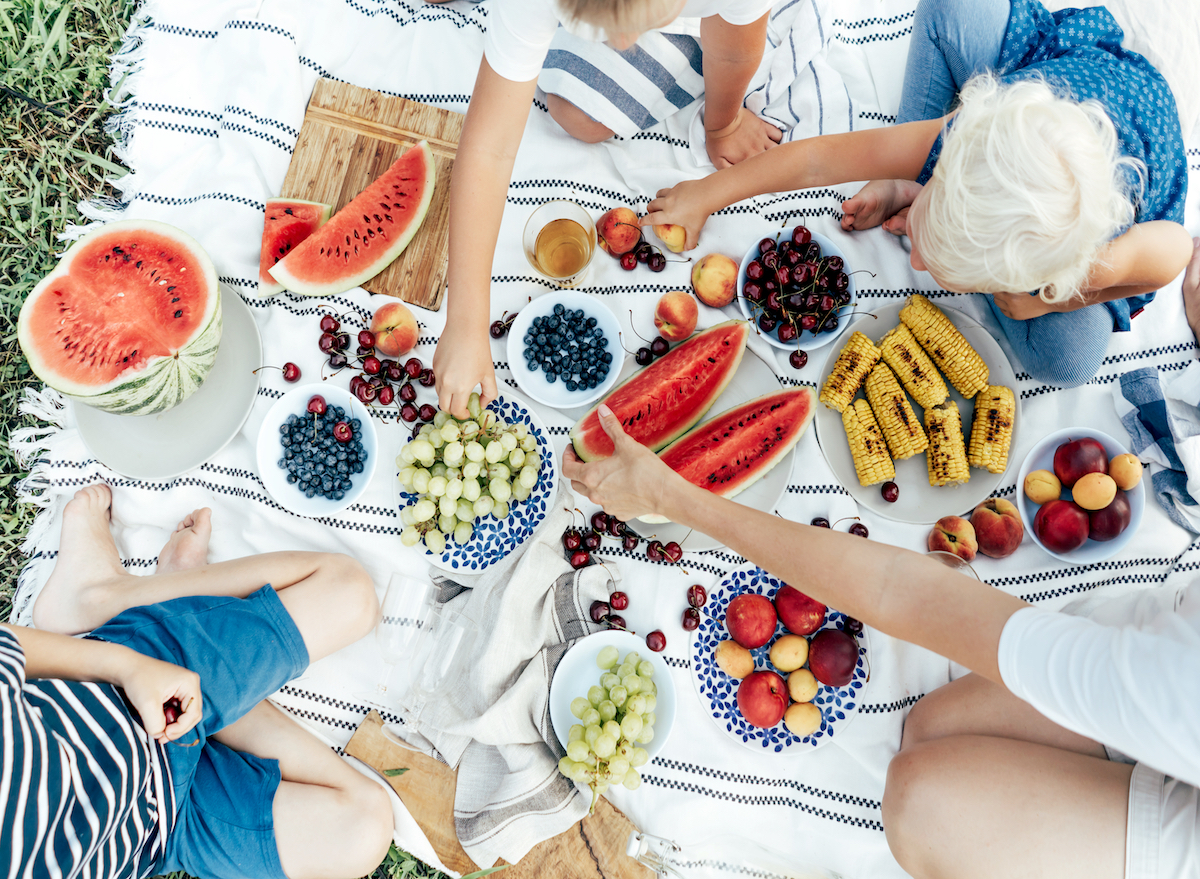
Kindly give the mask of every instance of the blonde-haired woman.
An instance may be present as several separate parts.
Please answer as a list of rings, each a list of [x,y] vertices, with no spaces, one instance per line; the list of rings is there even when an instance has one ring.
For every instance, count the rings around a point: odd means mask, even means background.
[[[699,181],[687,181],[660,193],[644,222],[684,224],[691,247],[710,212],[754,194],[869,179],[873,182],[843,204],[843,228],[858,230],[879,226],[911,240],[911,264],[951,292],[987,292],[997,318],[1028,375],[1053,386],[1072,387],[1088,382],[1100,367],[1112,332],[1129,331],[1130,322],[1187,263],[1193,246],[1181,223],[1188,174],[1177,112],[1168,84],[1144,57],[1121,48],[1122,31],[1103,6],[1049,13],[1037,0],[922,0],[916,13],[897,126],[797,141]]]

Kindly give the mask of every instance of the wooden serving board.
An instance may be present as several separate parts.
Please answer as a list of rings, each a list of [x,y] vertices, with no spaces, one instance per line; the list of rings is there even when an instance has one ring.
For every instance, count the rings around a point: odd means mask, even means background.
[[[382,717],[372,710],[356,731],[344,750],[382,774],[385,770],[405,768],[409,771],[385,779],[397,793],[423,831],[444,865],[462,874],[480,870],[458,843],[453,821],[453,805],[457,773],[438,761],[404,746],[385,734]],[[515,865],[495,875],[500,879],[546,879],[550,877],[570,877],[574,879],[653,879],[653,871],[627,856],[625,851],[629,836],[637,828],[602,796],[593,815],[586,817],[570,829],[536,846]]]
[[[444,295],[448,254],[449,183],[464,119],[464,115],[325,78],[315,84],[280,195],[332,204],[335,213],[388,168],[409,146],[426,139],[434,157],[437,180],[429,209],[421,227],[406,249],[388,268],[362,286],[370,292],[394,296],[421,307],[438,311]]]

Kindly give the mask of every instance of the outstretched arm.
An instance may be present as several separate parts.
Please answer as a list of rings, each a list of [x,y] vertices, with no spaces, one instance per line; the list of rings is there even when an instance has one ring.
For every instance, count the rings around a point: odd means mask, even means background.
[[[763,57],[769,14],[764,14],[759,20],[747,25],[734,25],[715,15],[701,20],[701,39],[704,60],[706,148],[710,159],[718,171],[772,148],[780,141],[783,132],[762,120],[743,106],[745,92]]]

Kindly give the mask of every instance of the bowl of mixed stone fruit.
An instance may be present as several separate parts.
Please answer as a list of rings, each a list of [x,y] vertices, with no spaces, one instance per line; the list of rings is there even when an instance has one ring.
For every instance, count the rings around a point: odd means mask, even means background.
[[[362,495],[373,475],[378,455],[378,443],[375,428],[365,405],[346,390],[327,383],[309,384],[291,390],[274,403],[263,422],[256,448],[258,468],[264,486],[275,501],[290,512],[309,517],[331,516],[345,510]]]

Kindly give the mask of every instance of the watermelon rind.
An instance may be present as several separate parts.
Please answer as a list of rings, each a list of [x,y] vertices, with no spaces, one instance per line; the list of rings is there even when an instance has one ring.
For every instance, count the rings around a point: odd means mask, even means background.
[[[285,288],[268,273],[268,269],[280,261],[277,255],[267,264],[268,253],[275,249],[278,238],[269,243],[268,236],[272,235],[272,226],[279,225],[270,222],[270,218],[278,213],[290,209],[318,209],[303,211],[312,218],[310,222],[311,226],[301,237],[295,237],[294,230],[305,220],[301,216],[288,225],[294,239],[290,242],[294,248],[329,220],[332,214],[332,205],[320,202],[291,198],[276,197],[267,200],[264,212],[264,227],[260,252],[260,263],[257,292],[259,297],[266,298],[282,293]],[[275,235],[283,233],[288,230],[280,229]]]
[[[179,404],[202,385],[215,361],[222,334],[221,292],[213,263],[201,246],[190,235],[170,225],[150,220],[125,220],[108,223],[82,237],[71,246],[54,269],[29,294],[18,318],[18,340],[32,371],[48,386],[84,404],[115,414],[147,415],[165,411]],[[198,327],[187,342],[170,355],[152,357],[138,370],[127,370],[103,385],[87,385],[72,381],[61,375],[41,350],[42,339],[35,338],[30,322],[34,303],[61,278],[70,275],[72,261],[87,246],[107,237],[121,244],[142,231],[155,233],[176,243],[188,256],[203,279],[201,286],[207,293],[204,312],[198,322]]]
[[[760,480],[786,457],[804,433],[815,412],[815,397],[812,389],[805,387],[772,392],[714,416],[659,452],[659,458],[677,471],[688,469],[695,471],[685,475],[689,482],[727,499],[735,497]],[[761,451],[753,435],[768,421],[752,418],[750,424],[739,424],[764,409],[767,413],[776,412],[775,420],[785,419],[773,445],[767,451]],[[753,459],[751,464],[723,471],[730,456],[730,448],[738,445],[738,466],[748,457]],[[670,520],[648,514],[639,518],[650,524],[661,524]],[[712,461],[699,467],[687,468],[697,457]],[[791,416],[797,406],[802,410],[799,419]],[[709,478],[697,478],[703,473]]]
[[[305,296],[327,296],[339,294],[362,284],[381,272],[401,254],[419,230],[429,209],[436,182],[433,154],[427,142],[422,140],[399,157],[387,171],[370,184],[315,233],[268,271],[286,289]],[[382,226],[362,230],[363,217],[381,213],[387,216],[386,208],[380,208],[386,192],[400,174],[414,162],[414,150],[422,157],[425,175],[422,184],[421,198],[407,225],[399,227],[398,232],[386,247],[379,248],[368,243],[365,256],[354,241],[367,242],[375,237],[383,238],[391,231]],[[342,261],[345,265],[335,266],[325,253],[336,248],[345,257],[344,249],[353,248],[355,252]]]
[[[724,390],[738,369],[749,337],[750,324],[742,320],[731,320],[716,325],[693,336],[616,387],[572,426],[569,436],[576,454],[583,461],[597,460],[611,455],[612,443],[598,421],[598,405],[607,404],[621,420],[640,417],[643,400],[654,417],[665,417],[664,406],[676,409],[677,421],[654,442],[642,442],[654,451],[661,449],[685,434],[704,416]],[[664,398],[673,390],[677,392],[681,381],[697,369],[722,370],[720,380],[710,384],[703,396],[669,399]],[[710,362],[701,351],[708,351],[712,340],[726,339],[729,343],[709,352],[722,355]],[[637,401],[637,409],[629,410],[629,402]],[[688,363],[698,355],[705,362]]]

